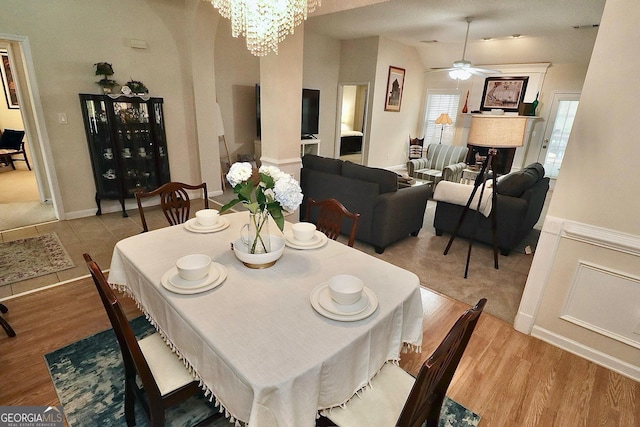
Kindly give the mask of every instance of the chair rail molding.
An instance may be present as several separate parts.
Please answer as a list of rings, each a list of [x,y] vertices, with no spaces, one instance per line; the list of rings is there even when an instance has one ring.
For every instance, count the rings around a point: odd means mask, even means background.
[[[534,336],[561,348],[634,379],[640,381],[640,368],[581,342],[573,337],[563,335],[557,331],[539,325],[536,321],[545,291],[549,283],[558,249],[562,241],[570,241],[582,243],[586,246],[640,258],[640,236],[556,217],[548,216],[545,220],[534,258],[513,327],[520,332]],[[570,293],[566,296],[565,307],[557,314],[558,318],[598,334],[631,345],[623,337],[618,323],[611,323],[609,318],[593,318],[584,315],[584,303],[576,308],[573,293],[582,292],[593,283],[593,274],[606,274],[608,278],[622,278],[618,285],[627,288],[639,281],[634,273],[626,272],[614,265],[599,265],[595,268],[587,261],[576,255],[576,271],[572,280],[581,282],[568,284]],[[602,288],[596,286],[599,294],[590,296],[597,299],[600,294],[608,301],[622,304],[626,294],[624,290],[613,296],[603,292]],[[627,314],[626,318],[627,324],[632,317]],[[585,267],[589,270],[587,276],[580,274],[586,272]],[[629,296],[629,301],[635,301],[633,296]],[[626,308],[621,306],[623,313]]]

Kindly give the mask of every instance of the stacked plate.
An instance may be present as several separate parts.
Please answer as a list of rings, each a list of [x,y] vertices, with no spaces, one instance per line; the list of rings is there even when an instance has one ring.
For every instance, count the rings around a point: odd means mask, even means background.
[[[161,279],[161,283],[164,288],[172,292],[180,294],[194,294],[208,291],[217,287],[223,283],[227,276],[227,268],[218,263],[212,262],[208,273],[204,278],[197,280],[185,280],[178,274],[178,270],[175,266],[168,270]]]
[[[310,295],[310,301],[312,306],[319,314],[330,319],[342,321],[356,321],[364,319],[368,317],[376,311],[378,305],[378,301],[377,297],[373,291],[365,286],[363,290],[361,298],[355,303],[348,305],[339,304],[334,301],[331,296],[328,283],[322,283],[314,288]]]
[[[230,224],[229,220],[223,216],[220,216],[217,222],[212,226],[204,226],[199,223],[196,218],[190,219],[184,223],[184,227],[189,231],[197,233],[211,233],[220,231],[226,229]]]
[[[315,232],[312,238],[304,241],[297,240],[294,236],[292,231],[285,231],[285,242],[286,246],[295,249],[305,250],[308,249],[316,249],[322,247],[327,243],[328,239],[325,234],[319,231]]]

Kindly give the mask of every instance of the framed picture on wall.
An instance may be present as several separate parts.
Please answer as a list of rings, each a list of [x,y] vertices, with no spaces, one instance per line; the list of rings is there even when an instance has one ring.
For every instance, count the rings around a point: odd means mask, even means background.
[[[7,103],[9,109],[19,109],[16,89],[9,61],[9,56],[7,50],[0,49],[0,56],[2,63],[0,67],[0,73],[2,78],[2,82]]]
[[[405,69],[397,67],[391,66],[389,68],[387,87],[385,99],[385,111],[393,111],[398,112],[400,111],[402,96],[405,74]]]
[[[522,77],[489,77],[485,79],[485,82],[480,109],[484,111],[489,111],[493,109],[501,109],[507,112],[518,112],[518,108],[524,97],[529,77],[525,76]]]

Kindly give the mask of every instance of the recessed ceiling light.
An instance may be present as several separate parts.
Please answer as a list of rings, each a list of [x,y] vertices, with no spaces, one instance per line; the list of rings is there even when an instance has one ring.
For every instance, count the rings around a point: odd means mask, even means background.
[[[484,41],[489,41],[493,39],[490,37],[485,37],[481,39]]]
[[[517,38],[521,37],[521,34],[513,34],[512,36],[513,38]]]
[[[424,43],[438,43],[438,40],[422,40],[419,42]]]
[[[589,25],[578,25],[571,27],[574,29],[581,29],[598,28],[599,26],[599,24],[593,24]]]

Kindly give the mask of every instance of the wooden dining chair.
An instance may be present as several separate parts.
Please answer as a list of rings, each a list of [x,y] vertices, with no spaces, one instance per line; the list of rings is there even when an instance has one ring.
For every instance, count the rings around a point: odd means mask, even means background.
[[[5,129],[0,136],[0,156],[1,156],[8,161],[14,170],[16,169],[14,161],[25,161],[28,170],[31,170],[25,149],[25,143],[23,139],[25,135],[25,131],[19,130]],[[23,159],[13,159],[14,155],[22,155]]]
[[[328,199],[317,201],[309,197],[307,201],[305,221],[311,221],[311,210],[317,207],[318,211],[316,219],[316,225],[318,230],[322,232],[330,239],[335,240],[340,234],[343,219],[351,220],[351,226],[348,243],[348,246],[353,247],[360,213],[350,213],[337,199]]]
[[[146,412],[152,427],[164,426],[166,410],[200,393],[201,389],[182,362],[165,343],[159,334],[155,333],[138,341],[124,313],[116,296],[96,262],[92,260],[89,254],[85,253],[84,258],[109,318],[118,341],[124,362],[125,380],[125,416],[128,426],[135,425],[134,405],[137,398]],[[222,415],[216,412],[201,422],[207,422]],[[136,378],[140,378],[141,387],[137,384]]]
[[[394,363],[387,363],[373,379],[368,387],[343,406],[322,411],[319,425],[336,425],[340,427],[419,427],[425,425],[429,427],[437,427],[446,392],[487,300],[483,298],[473,307],[463,313],[436,349],[424,363],[415,378]]]
[[[0,326],[2,326],[6,333],[9,337],[15,337],[16,335],[15,331],[13,329],[5,319],[1,316],[0,317]],[[3,315],[4,314],[8,312],[8,309],[4,304],[0,303],[0,311]]]
[[[194,190],[203,189],[204,207],[209,209],[209,201],[207,195],[207,187],[205,182],[198,185],[192,185],[179,182],[168,182],[149,192],[142,191],[135,193],[138,208],[142,223],[143,232],[148,232],[148,227],[142,205],[142,199],[158,196],[160,196],[161,206],[163,212],[170,225],[175,225],[184,223],[189,219],[191,202],[187,190]]]

